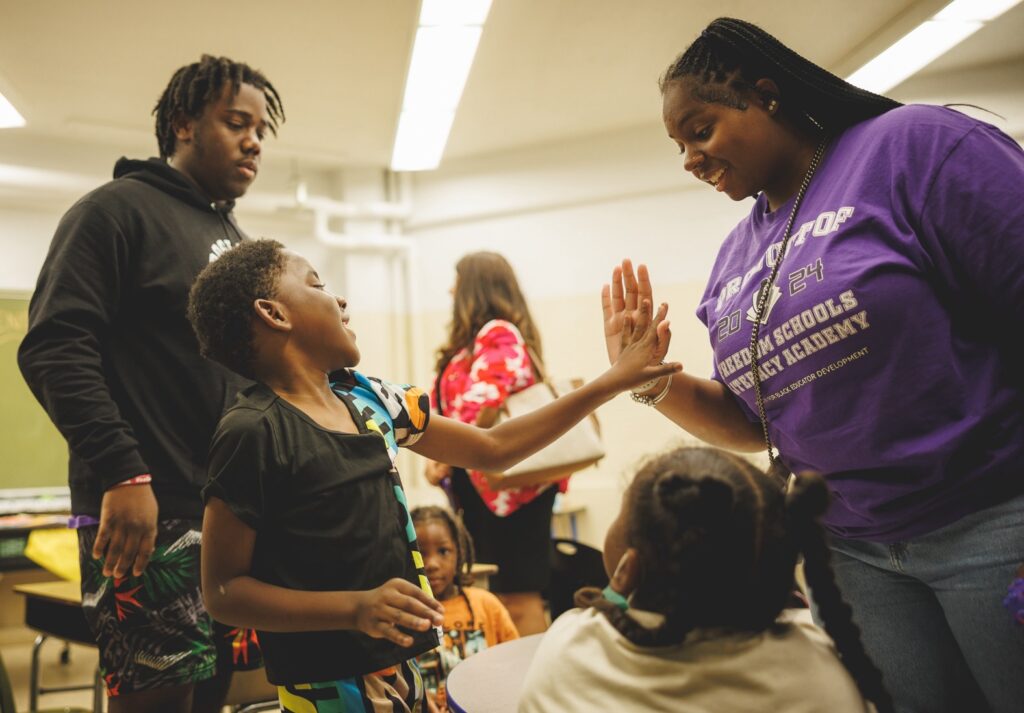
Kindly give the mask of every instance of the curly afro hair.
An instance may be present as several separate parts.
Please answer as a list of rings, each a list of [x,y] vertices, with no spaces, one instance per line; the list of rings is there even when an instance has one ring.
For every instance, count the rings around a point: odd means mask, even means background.
[[[279,241],[263,239],[241,242],[224,253],[200,272],[189,293],[188,316],[199,343],[201,354],[220,363],[247,378],[254,379],[254,364],[255,348],[252,329],[253,302],[258,299],[270,299],[276,295],[278,280],[285,267],[284,247]]]

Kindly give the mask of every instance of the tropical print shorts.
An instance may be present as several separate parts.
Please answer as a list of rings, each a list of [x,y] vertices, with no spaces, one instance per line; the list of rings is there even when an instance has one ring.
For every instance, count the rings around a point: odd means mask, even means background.
[[[424,687],[417,663],[413,659],[370,674],[328,682],[279,686],[278,693],[281,710],[287,713],[425,713]]]
[[[211,678],[226,666],[233,670],[247,670],[263,666],[255,631],[228,627],[214,622],[204,609],[200,589],[200,521],[175,519],[159,521],[155,551],[142,575],[119,578],[102,576],[103,560],[93,560],[91,552],[99,526],[81,527],[78,531],[83,612],[97,640],[100,653],[100,666],[109,696],[199,682]]]

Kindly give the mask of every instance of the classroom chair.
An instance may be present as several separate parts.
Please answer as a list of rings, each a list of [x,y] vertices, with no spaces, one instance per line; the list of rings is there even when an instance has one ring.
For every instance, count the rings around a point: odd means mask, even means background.
[[[602,588],[608,584],[608,578],[605,572],[601,551],[587,545],[569,539],[553,538],[552,542],[551,555],[551,579],[547,592],[547,597],[552,621],[569,609],[573,608],[573,595],[577,589],[587,586]]]

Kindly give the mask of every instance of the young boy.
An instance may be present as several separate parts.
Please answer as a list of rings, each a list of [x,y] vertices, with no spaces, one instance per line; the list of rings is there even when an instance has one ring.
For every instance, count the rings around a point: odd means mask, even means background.
[[[679,364],[659,364],[670,340],[664,305],[652,319],[650,306],[623,342],[623,352],[616,364],[594,381],[538,411],[485,430],[429,414],[427,395],[418,389],[368,378],[352,370],[360,356],[344,299],[330,294],[308,261],[274,241],[254,241],[233,248],[202,272],[192,290],[189,313],[203,353],[256,382],[222,418],[212,445],[203,534],[203,588],[206,605],[219,620],[259,630],[269,680],[277,686],[283,708],[290,710],[422,710],[423,688],[413,657],[439,645],[435,630],[443,621],[441,606],[432,598],[394,459],[400,445],[434,460],[497,472],[546,445],[619,392],[682,368]]]

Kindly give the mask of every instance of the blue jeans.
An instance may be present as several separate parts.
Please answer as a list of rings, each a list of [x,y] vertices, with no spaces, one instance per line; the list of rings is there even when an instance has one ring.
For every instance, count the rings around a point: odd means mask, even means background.
[[[887,544],[832,538],[833,567],[840,591],[851,606],[867,651],[880,670],[899,711],[928,713],[1024,710],[1024,629],[1001,604],[1024,556],[1024,494],[1004,503],[967,516],[947,526],[909,541]]]

